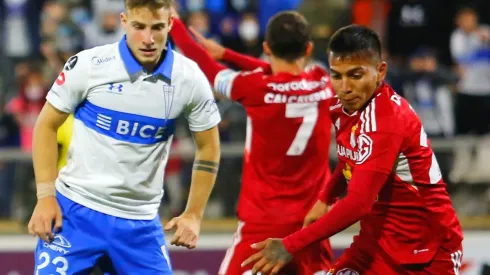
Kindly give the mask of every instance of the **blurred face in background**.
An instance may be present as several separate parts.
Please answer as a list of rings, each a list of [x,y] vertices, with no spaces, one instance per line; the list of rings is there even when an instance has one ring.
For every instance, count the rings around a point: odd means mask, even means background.
[[[478,17],[475,11],[471,10],[464,10],[466,11],[461,11],[457,18],[456,22],[459,28],[468,33],[473,31],[477,29],[478,27]]]
[[[238,27],[238,33],[241,38],[245,41],[254,41],[258,39],[259,38],[260,30],[260,26],[257,19],[255,15],[251,14],[245,14],[242,18],[240,23]]]
[[[102,26],[101,26],[104,31],[107,32],[115,32],[118,28],[120,23],[119,22],[119,17],[117,13],[111,12],[105,12],[102,18],[102,23],[101,21]]]
[[[126,32],[126,41],[129,48],[141,65],[148,69],[158,62],[162,52],[165,49],[168,35],[172,25],[173,19],[170,14],[170,10],[165,8],[161,8],[153,10],[147,7],[139,7],[129,10],[128,10],[120,15],[122,25]]]
[[[187,21],[188,26],[193,28],[201,34],[201,35],[206,36],[209,34],[210,26],[209,18],[207,14],[205,12],[199,11],[200,12],[195,12],[191,13]]]
[[[25,90],[24,91],[26,99],[30,101],[38,101],[44,98],[45,94],[45,85],[44,78],[41,72],[32,72],[27,75],[26,82]]]

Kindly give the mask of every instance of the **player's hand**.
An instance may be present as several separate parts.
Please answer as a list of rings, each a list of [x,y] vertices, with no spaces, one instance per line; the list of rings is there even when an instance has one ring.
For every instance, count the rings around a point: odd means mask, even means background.
[[[28,230],[30,234],[34,236],[38,236],[46,242],[50,242],[54,239],[53,226],[54,222],[54,233],[58,232],[62,226],[62,217],[61,210],[55,196],[52,197],[46,197],[39,200],[38,201],[33,212],[31,219],[28,225]]]
[[[225,51],[225,47],[224,47],[215,41],[211,39],[208,39],[203,36],[197,31],[193,28],[189,27],[190,32],[195,36],[197,42],[202,45],[212,58],[216,60],[220,60],[223,58]]]
[[[252,245],[252,248],[262,251],[260,251],[251,256],[242,263],[242,267],[255,263],[252,269],[252,274],[255,275],[259,273],[266,274],[277,275],[281,269],[291,261],[293,257],[285,248],[281,239],[270,238],[266,240]]]
[[[176,217],[169,221],[165,226],[165,230],[168,231],[176,227],[176,231],[171,241],[171,245],[183,246],[189,249],[195,248],[197,243],[200,230],[201,218],[192,214],[184,213],[177,217]]]
[[[303,226],[305,227],[316,221],[328,211],[328,205],[319,200],[317,202],[308,213],[305,218],[304,221]]]

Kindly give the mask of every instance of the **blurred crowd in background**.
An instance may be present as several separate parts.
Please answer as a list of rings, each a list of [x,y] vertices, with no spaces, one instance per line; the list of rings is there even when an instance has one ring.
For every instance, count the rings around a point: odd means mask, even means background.
[[[214,39],[229,48],[253,56],[266,59],[262,52],[262,42],[268,18],[282,10],[297,10],[304,14],[311,24],[315,49],[312,61],[327,68],[326,45],[331,34],[340,27],[353,23],[370,26],[381,35],[385,47],[383,53],[389,65],[388,82],[409,101],[422,119],[425,130],[432,138],[434,147],[455,206],[461,216],[490,216],[490,1],[486,0],[179,0],[178,5],[181,16],[188,26],[192,26],[206,37]],[[1,0],[0,5],[0,70],[0,148],[18,148],[27,154],[31,149],[33,126],[44,103],[47,92],[68,58],[83,49],[119,41],[124,34],[118,15],[124,10],[124,0]],[[34,175],[31,161],[0,161],[0,219],[27,220],[35,203]],[[240,185],[241,155],[224,155],[214,193],[207,212],[209,218],[233,217]],[[169,216],[180,212],[185,205],[184,198],[190,183],[192,160],[173,155],[166,172],[165,186],[166,194],[162,208],[162,215]],[[246,114],[240,104],[220,100],[219,105],[223,120],[219,126],[223,145],[243,143],[245,138]],[[189,143],[189,133],[185,123],[181,123],[176,135],[175,146]]]

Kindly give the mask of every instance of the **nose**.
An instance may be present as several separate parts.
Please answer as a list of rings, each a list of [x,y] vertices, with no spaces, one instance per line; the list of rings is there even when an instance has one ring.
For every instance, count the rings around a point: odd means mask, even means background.
[[[348,80],[344,78],[345,79],[342,79],[341,89],[341,93],[345,94],[346,95],[350,94],[352,91],[350,86]]]
[[[143,43],[146,45],[144,46],[149,46],[153,45],[154,41],[154,38],[151,29],[148,29],[144,31],[143,36]]]

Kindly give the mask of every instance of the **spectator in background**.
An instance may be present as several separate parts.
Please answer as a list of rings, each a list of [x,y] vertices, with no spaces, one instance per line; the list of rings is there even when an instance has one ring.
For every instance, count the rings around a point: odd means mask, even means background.
[[[120,40],[124,35],[124,31],[120,25],[119,18],[120,10],[115,9],[108,7],[102,12],[101,16],[95,18],[87,26],[84,30],[85,37],[84,42],[84,48],[91,48],[102,45],[107,44],[114,43]]]
[[[451,92],[449,86],[456,83],[457,77],[452,71],[439,64],[434,51],[426,48],[420,48],[412,56],[409,63],[410,67],[406,75],[403,77],[406,81],[404,87],[405,97],[411,104],[414,109],[420,117],[426,133],[431,137],[452,137],[454,134],[454,124]]]
[[[21,149],[25,152],[31,152],[34,127],[40,112],[45,102],[45,98],[47,94],[48,90],[42,70],[42,64],[30,63],[26,75],[20,78],[22,82],[19,85],[20,87],[16,96],[10,101],[6,107],[6,111],[14,116],[20,131],[20,141]],[[18,212],[22,220],[28,221],[29,215],[36,202],[35,192],[32,190],[34,186],[34,173],[32,163],[28,162],[18,166],[21,170],[18,181],[21,182],[16,187],[18,193],[20,193],[22,198],[22,203]]]
[[[236,50],[241,53],[255,57],[259,57],[262,53],[262,39],[260,36],[260,27],[258,19],[255,13],[243,13],[238,25],[238,34],[240,42],[240,47]]]
[[[32,147],[32,136],[35,123],[40,112],[45,102],[45,98],[48,91],[40,65],[36,64],[31,64],[24,83],[21,83],[21,85],[17,95],[7,104],[7,112],[13,114],[20,128],[21,147],[25,152],[30,152]]]
[[[399,0],[397,1],[392,1],[392,6],[389,12],[386,26],[387,30],[386,34],[388,51],[394,63],[399,64],[405,63],[412,53],[416,51],[418,47],[423,46],[434,48],[442,59],[443,64],[449,63],[449,56],[447,53],[447,39],[449,38],[452,19],[451,5],[453,1],[437,0]]]
[[[207,37],[211,34],[210,29],[211,28],[209,19],[209,15],[204,11],[196,11],[190,13],[186,21],[187,21],[187,25],[197,31],[202,35],[206,37]]]
[[[54,0],[46,2],[42,18],[41,32],[42,36],[41,51],[47,62],[48,80],[54,80],[63,67],[67,59],[79,51],[83,49],[83,33],[76,23],[71,20],[70,15],[65,4]]]
[[[451,53],[455,61],[460,78],[456,100],[456,126],[458,134],[472,134],[485,138],[478,145],[476,156],[472,162],[471,152],[464,147],[456,149],[455,161],[450,180],[457,182],[490,183],[490,170],[488,166],[490,159],[490,38],[490,26],[479,24],[477,11],[467,6],[459,10],[456,17],[457,29],[453,32],[450,42]]]
[[[314,44],[313,53],[314,57],[326,65],[328,62],[325,49],[327,48],[329,39],[333,32],[339,28],[347,25],[351,23],[351,19],[349,5],[348,1],[342,0],[325,0],[321,1],[313,0],[304,0],[298,10],[308,19],[312,29],[312,37]]]

